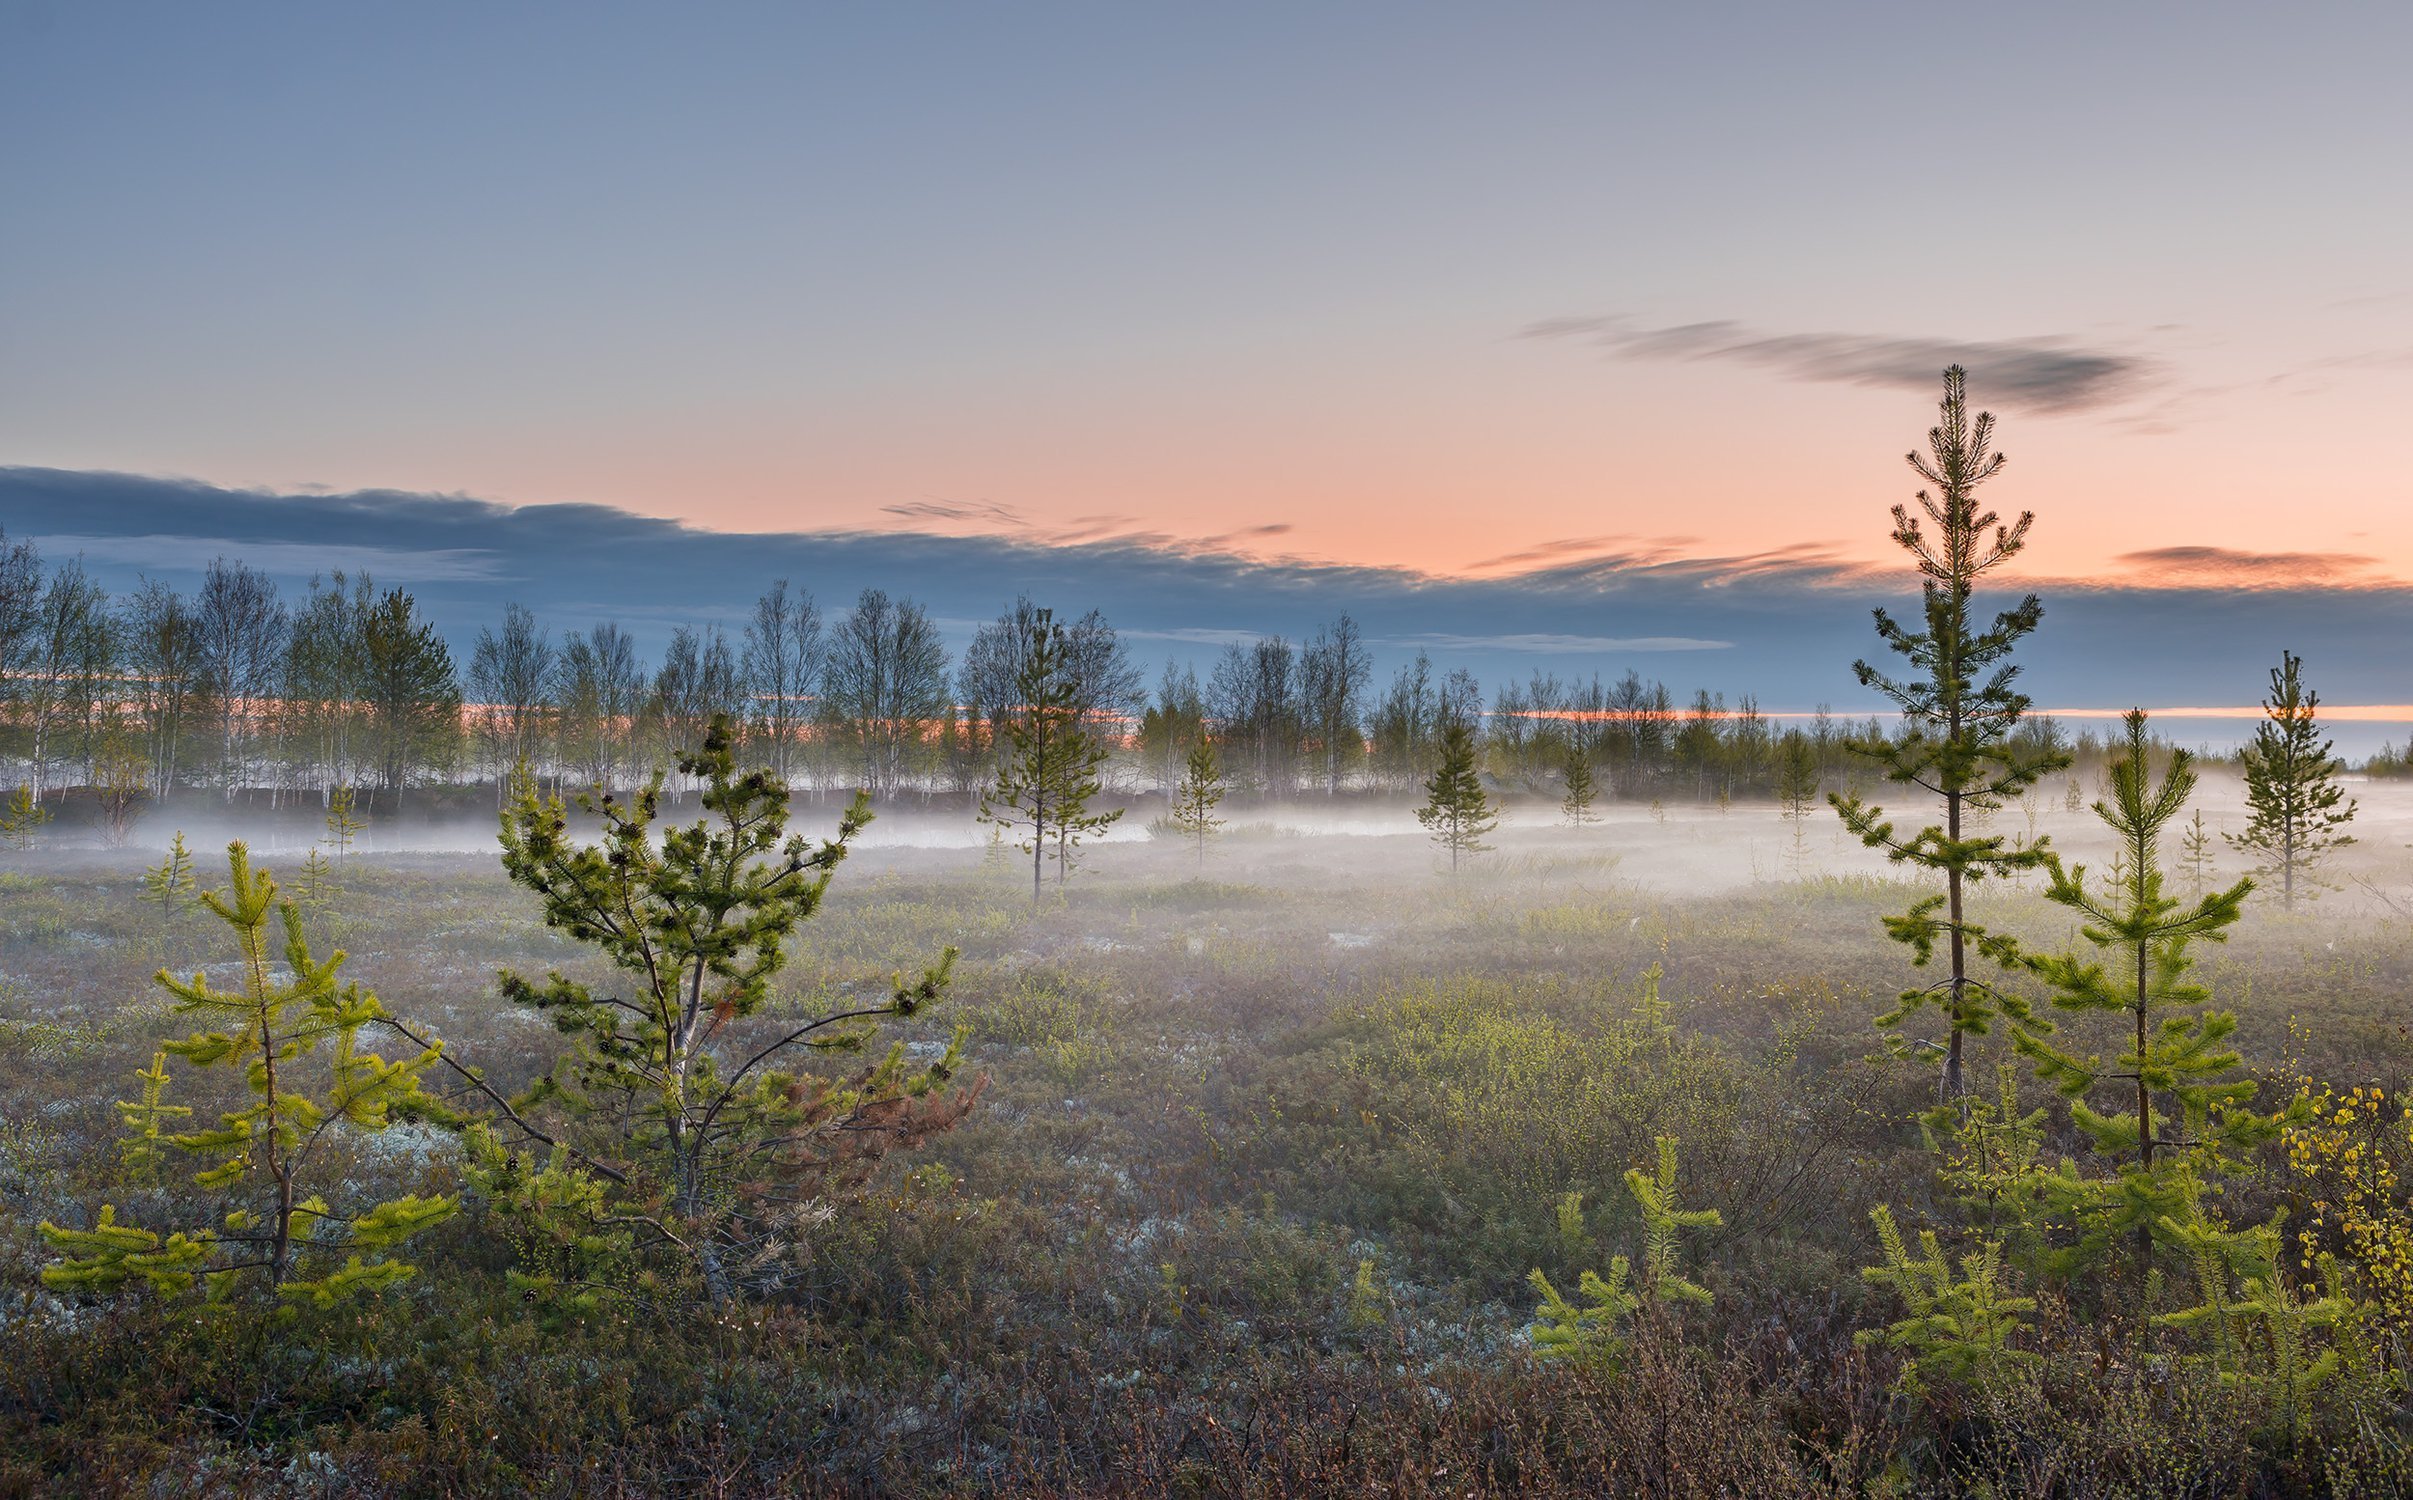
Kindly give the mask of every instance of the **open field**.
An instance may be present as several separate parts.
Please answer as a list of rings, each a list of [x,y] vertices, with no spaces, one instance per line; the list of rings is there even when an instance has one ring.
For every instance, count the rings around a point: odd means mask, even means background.
[[[199,1324],[171,1303],[81,1304],[38,1289],[39,1220],[82,1225],[105,1198],[128,1217],[174,1218],[175,1189],[126,1187],[110,1150],[132,1075],[177,1026],[149,974],[228,966],[221,928],[141,904],[142,851],[16,855],[0,881],[1,1491],[88,1494],[751,1494],[782,1491],[1161,1493],[1387,1492],[2217,1494],[2389,1492],[2410,1474],[2398,1407],[2344,1402],[2285,1432],[2256,1391],[2190,1372],[2179,1332],[2116,1316],[2111,1283],[2037,1289],[2038,1377],[2012,1391],[1895,1395],[1901,1356],[1852,1337],[1901,1315],[1858,1271],[1879,1259],[1870,1209],[1958,1233],[1913,1116],[1932,1100],[1932,1069],[1887,1056],[1869,1022],[1916,973],[1879,925],[1917,893],[1814,814],[1799,845],[1769,807],[1616,809],[1605,826],[1563,830],[1524,810],[1491,854],[1446,877],[1402,809],[1243,815],[1204,858],[1165,842],[1104,844],[1034,908],[1024,867],[932,836],[865,840],[779,981],[775,1013],[807,1014],[961,947],[951,997],[888,1033],[932,1056],[960,1024],[989,1089],[966,1121],[812,1221],[780,1254],[774,1293],[698,1320],[644,1301],[578,1318],[532,1309],[504,1291],[510,1251],[475,1203],[411,1249],[419,1275],[359,1309]],[[2404,1086],[2413,1067],[2413,790],[2372,784],[2335,892],[2292,916],[2260,902],[2198,971],[2241,1019],[2235,1042],[2268,1100],[2307,1084]],[[499,967],[605,977],[463,833],[457,845],[356,855],[311,924],[388,1007],[513,1087],[549,1063],[559,1038],[495,994]],[[1723,1214],[1686,1252],[1714,1302],[1643,1326],[1615,1371],[1536,1363],[1527,1344],[1536,1267],[1562,1286],[1637,1245],[1641,1225],[1620,1178],[1675,1136],[1687,1202]],[[458,1191],[448,1136],[409,1125],[354,1144],[343,1173],[390,1191]],[[2306,1187],[2274,1145],[2219,1204],[2231,1224],[2306,1213]],[[1994,926],[2056,951],[2074,930],[2034,880],[1979,895]],[[2083,859],[2098,846],[2053,783],[2034,824]],[[2046,1149],[2076,1156],[2083,1143],[2054,1110]],[[2062,1035],[2110,1046],[2110,1023],[2076,1021]],[[2212,785],[2208,817],[2233,818],[2234,790]],[[949,826],[931,814],[887,820],[898,833]],[[224,869],[197,838],[205,884]]]

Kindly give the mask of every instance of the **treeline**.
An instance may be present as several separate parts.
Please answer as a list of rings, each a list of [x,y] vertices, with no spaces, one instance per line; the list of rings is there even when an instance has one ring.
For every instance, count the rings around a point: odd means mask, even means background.
[[[741,729],[740,758],[799,788],[866,788],[877,798],[975,796],[994,779],[1037,606],[1018,599],[953,659],[923,605],[870,588],[832,619],[808,592],[774,582],[734,636],[717,625],[677,628],[657,662],[615,621],[559,634],[514,603],[460,663],[410,592],[339,572],[288,598],[266,574],[238,560],[215,559],[189,595],[155,580],[113,597],[73,558],[48,566],[30,543],[0,538],[0,749],[35,803],[71,786],[151,799],[198,792],[320,798],[347,786],[390,805],[415,787],[502,785],[517,764],[556,784],[618,788],[638,783],[725,714]],[[1884,733],[1877,721],[1777,717],[1703,689],[1684,700],[1638,673],[1565,677],[1538,671],[1490,692],[1466,670],[1440,671],[1421,653],[1378,685],[1369,646],[1346,614],[1302,643],[1276,636],[1227,646],[1207,674],[1167,664],[1153,690],[1112,626],[1094,610],[1065,630],[1074,707],[1114,751],[1106,779],[1119,793],[1170,792],[1201,735],[1212,738],[1234,791],[1259,798],[1413,791],[1432,770],[1452,722],[1475,729],[1483,772],[1506,790],[1557,795],[1579,761],[1602,798],[1716,800],[1806,796],[1849,775],[1848,745]],[[2058,731],[2040,720],[2022,731],[2051,738]]]

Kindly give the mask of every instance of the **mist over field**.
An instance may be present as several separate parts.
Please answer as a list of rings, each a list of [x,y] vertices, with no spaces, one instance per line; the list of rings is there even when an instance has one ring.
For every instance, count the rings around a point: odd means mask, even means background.
[[[2413,1500],[2413,383],[2413,6],[1217,5],[109,5],[0,1],[0,1500],[888,1500],[1624,1500]]]

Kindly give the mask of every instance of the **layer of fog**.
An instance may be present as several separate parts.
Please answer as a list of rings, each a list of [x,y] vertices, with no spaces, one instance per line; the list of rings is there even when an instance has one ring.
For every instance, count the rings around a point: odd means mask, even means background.
[[[1603,805],[1599,822],[1568,827],[1551,800],[1510,799],[1489,851],[1464,857],[1462,879],[1535,879],[1594,889],[1622,886],[1668,894],[1711,893],[1750,884],[1835,876],[1888,878],[1914,876],[1851,838],[1822,803],[1795,825],[1769,803]],[[1411,801],[1310,801],[1235,808],[1201,859],[1195,845],[1151,826],[1164,813],[1162,801],[1142,801],[1081,849],[1075,881],[1091,875],[1146,881],[1203,878],[1278,886],[1399,881],[1425,885],[1448,877],[1448,859],[1417,822]],[[0,851],[0,869],[49,865],[134,869],[157,861],[172,832],[181,830],[206,878],[225,842],[241,837],[274,868],[286,874],[327,837],[316,808],[221,809],[189,806],[152,811],[121,850],[103,849],[92,831],[74,830],[32,851]],[[908,805],[883,810],[852,845],[848,878],[888,873],[921,877],[978,871],[1027,878],[1030,857],[964,807]],[[2413,909],[2413,783],[2354,781],[2356,843],[2325,862],[2324,873],[2348,902]],[[2047,837],[2065,859],[2102,871],[2110,862],[2113,838],[2090,807],[2102,790],[2091,773],[2080,782],[2074,810],[2064,776],[1984,816],[1977,828],[2015,842]],[[407,816],[369,820],[350,857],[452,867],[497,856],[496,823],[491,815],[426,821]],[[2211,839],[2211,874],[2232,880],[2250,864],[2220,836],[2246,825],[2241,783],[2232,774],[2207,773],[2193,805]],[[811,839],[834,833],[840,806],[830,799],[800,803],[791,826]],[[1929,819],[1932,805],[1870,789],[1908,832]],[[2162,857],[2175,880],[2185,873],[2178,828],[2171,830]],[[691,798],[663,810],[664,823],[692,822],[701,812]]]

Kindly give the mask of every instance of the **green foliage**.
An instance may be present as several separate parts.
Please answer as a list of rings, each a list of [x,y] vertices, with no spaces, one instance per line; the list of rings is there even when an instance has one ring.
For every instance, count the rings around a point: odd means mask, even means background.
[[[1657,1136],[1655,1171],[1629,1168],[1623,1181],[1642,1214],[1644,1233],[1638,1281],[1634,1264],[1624,1254],[1613,1257],[1606,1278],[1586,1269],[1580,1273],[1577,1289],[1581,1302],[1569,1301],[1538,1267],[1527,1278],[1542,1299],[1529,1331],[1537,1356],[1613,1366],[1624,1348],[1626,1320],[1645,1307],[1665,1309],[1681,1304],[1707,1307],[1713,1302],[1710,1291],[1683,1275],[1679,1259],[1683,1232],[1721,1226],[1724,1220],[1717,1209],[1684,1210],[1677,1184],[1677,1144],[1673,1136]],[[1570,1193],[1557,1204],[1558,1229],[1563,1245],[1578,1247],[1585,1241],[1580,1194]]]
[[[2160,839],[2190,798],[2196,781],[2187,752],[2173,749],[2158,780],[2152,775],[2146,714],[2134,710],[2125,717],[2126,751],[2109,769],[2111,796],[2094,809],[2118,839],[2118,872],[2106,889],[2089,889],[2084,866],[2066,867],[2049,855],[2049,899],[2080,916],[2080,934],[2101,956],[2030,957],[2026,964],[2052,987],[2052,1004],[2067,1011],[2119,1016],[2129,1046],[2110,1061],[2061,1048],[2033,1031],[2014,1040],[2042,1078],[2069,1099],[2073,1122],[2099,1153],[2116,1161],[2119,1176],[2092,1186],[2096,1201],[2084,1207],[2085,1246],[2097,1250],[2119,1233],[2148,1234],[2185,1203],[2197,1178],[2229,1169],[2241,1154],[2277,1136],[2284,1118],[2249,1109],[2257,1084],[2228,1077],[2242,1060],[2226,1043],[2238,1024],[2233,1013],[2204,1010],[2211,992],[2190,978],[2195,941],[2223,942],[2253,885],[2249,879],[2186,903],[2165,894]],[[2107,1084],[2120,1086],[2131,1109],[2103,1114],[2087,1104],[2089,1094]]]
[[[1855,1338],[1862,1344],[1880,1343],[1907,1353],[1898,1386],[1915,1393],[1936,1382],[1985,1390],[1997,1389],[2042,1365],[2040,1354],[2013,1346],[2027,1326],[2022,1315],[2035,1311],[2034,1299],[2011,1294],[2005,1279],[2002,1242],[1986,1240],[1977,1252],[1963,1257],[1957,1272],[1932,1231],[1921,1231],[1916,1255],[1910,1252],[1888,1206],[1882,1204],[1871,1210],[1885,1258],[1883,1265],[1863,1269],[1863,1278],[1896,1291],[1910,1315],[1879,1329],[1863,1329]]]
[[[1207,841],[1225,822],[1213,812],[1228,791],[1213,741],[1202,732],[1198,734],[1187,756],[1183,778],[1173,792],[1171,822],[1178,835],[1195,841],[1201,867]]]
[[[2317,727],[2318,694],[2302,684],[2300,657],[2284,651],[2282,665],[2270,671],[2270,691],[2263,701],[2264,719],[2242,753],[2249,818],[2245,831],[2227,836],[2232,846],[2258,860],[2257,872],[2277,876],[2284,905],[2292,910],[2300,890],[2308,897],[2321,884],[2316,869],[2326,854],[2355,841],[2343,831],[2357,810],[2336,779],[2344,764],[2335,757],[2333,744]]]
[[[1587,1269],[1580,1273],[1577,1290],[1581,1302],[1569,1301],[1538,1267],[1527,1278],[1542,1300],[1528,1331],[1537,1358],[1562,1359],[1598,1366],[1613,1366],[1624,1349],[1627,1320],[1642,1307],[1642,1300],[1631,1287],[1631,1266],[1627,1256],[1613,1256],[1607,1278]]]
[[[555,970],[539,983],[507,970],[499,977],[504,998],[550,1017],[572,1049],[516,1102],[486,1091],[505,1123],[549,1145],[563,1143],[530,1125],[526,1111],[552,1105],[578,1128],[577,1167],[607,1178],[614,1215],[653,1242],[680,1246],[695,1259],[716,1299],[735,1291],[732,1252],[752,1255],[780,1241],[794,1206],[868,1171],[882,1155],[949,1128],[970,1106],[980,1086],[948,1096],[962,1040],[924,1067],[907,1067],[901,1043],[846,1077],[792,1071],[794,1058],[860,1052],[878,1019],[911,1016],[938,1000],[948,985],[956,950],[912,983],[896,977],[886,997],[802,1017],[764,1013],[796,932],[818,912],[849,842],[872,817],[868,799],[858,794],[834,837],[815,848],[787,833],[788,789],[767,771],[737,772],[726,716],[716,716],[701,749],[680,759],[680,771],[703,782],[701,821],[655,834],[661,774],[631,800],[580,798],[605,824],[600,845],[572,842],[562,802],[521,781],[502,820],[503,862],[511,879],[540,896],[546,924],[600,950],[635,986],[628,999],[604,994]]]
[[[191,858],[182,833],[178,829],[162,864],[145,869],[143,884],[147,900],[159,906],[164,917],[171,917],[197,902],[197,883]]]
[[[23,783],[0,808],[0,841],[20,850],[29,848],[39,834],[40,829],[52,820],[51,810],[37,801],[30,783]]]
[[[1597,791],[1589,754],[1579,746],[1570,749],[1565,762],[1563,781],[1562,816],[1571,825],[1579,827],[1600,820],[1595,808]]]
[[[1992,414],[1968,415],[1962,369],[1946,370],[1940,423],[1929,432],[1929,455],[1909,454],[1908,462],[1932,488],[1917,495],[1932,533],[1903,506],[1895,506],[1893,539],[1910,553],[1923,577],[1924,629],[1910,630],[1881,608],[1874,613],[1878,635],[1914,672],[1897,680],[1864,661],[1854,663],[1857,680],[1895,702],[1905,718],[1899,737],[1858,740],[1853,748],[1877,762],[1887,779],[1940,800],[1944,820],[1905,835],[1856,792],[1828,797],[1850,832],[1891,859],[1940,875],[1945,888],[1884,921],[1888,935],[1912,949],[1914,965],[1925,966],[1943,943],[1950,972],[1936,984],[1903,992],[1896,1007],[1878,1019],[1880,1027],[1896,1028],[1930,1005],[1940,1008],[1946,1026],[1940,1092],[1950,1100],[1963,1095],[1963,1038],[1986,1033],[1997,1016],[2021,1023],[2029,1013],[2020,997],[1970,976],[1969,951],[2006,968],[2017,962],[2016,944],[1972,919],[1966,909],[1967,886],[2040,865],[2045,851],[1977,830],[1977,813],[2019,793],[2068,760],[2050,746],[2023,745],[2013,733],[2031,701],[2013,687],[2019,668],[2009,660],[2016,644],[2038,626],[2043,607],[2033,594],[1980,630],[1971,619],[1971,597],[1981,578],[2022,550],[2032,513],[2006,525],[1978,507],[1974,492],[1999,472],[2005,458],[1992,450]]]
[[[1806,820],[1811,805],[1816,799],[1821,781],[1821,771],[1816,749],[1806,735],[1795,729],[1786,732],[1776,744],[1776,792],[1783,816],[1792,829],[1795,861],[1797,868],[1802,858]]]
[[[335,849],[337,865],[343,864],[351,847],[366,826],[364,821],[356,814],[355,790],[347,785],[337,785],[329,790],[325,823],[328,833],[328,843]]]
[[[1645,1229],[1641,1267],[1643,1296],[1658,1303],[1683,1302],[1706,1306],[1713,1300],[1707,1289],[1684,1277],[1679,1270],[1680,1237],[1683,1231],[1723,1226],[1723,1218],[1716,1209],[1687,1210],[1682,1207],[1677,1182],[1677,1143],[1674,1137],[1662,1135],[1656,1139],[1656,1172],[1646,1174],[1641,1168],[1628,1168],[1623,1180],[1642,1212]]]
[[[1014,690],[1020,701],[1006,721],[1009,748],[999,761],[995,782],[981,798],[980,820],[1028,831],[1017,847],[1031,855],[1033,900],[1041,895],[1044,858],[1055,855],[1059,884],[1068,878],[1076,848],[1084,837],[1101,832],[1122,817],[1121,809],[1095,814],[1087,809],[1102,788],[1099,773],[1109,754],[1103,742],[1082,722],[1085,694],[1069,634],[1047,609],[1034,611],[1022,642]]]
[[[2225,1385],[2252,1393],[2277,1414],[2279,1429],[2291,1447],[2301,1440],[2314,1398],[2342,1378],[2369,1391],[2388,1379],[2363,1334],[2364,1311],[2347,1291],[2334,1257],[2324,1255],[2318,1264],[2326,1286],[2322,1295],[2305,1299],[2279,1269],[2280,1237],[2276,1222],[2233,1232],[2222,1227],[2191,1201],[2163,1225],[2164,1235],[2188,1254],[2200,1297],[2196,1305],[2155,1317],[2155,1323],[2193,1334],[2200,1350],[2193,1358]]]
[[[2045,1268],[2055,1247],[2057,1232],[2067,1228],[2065,1183],[2060,1172],[2044,1159],[2046,1110],[2023,1110],[2016,1068],[2006,1062],[1997,1069],[1998,1090],[1994,1099],[1973,1095],[1956,1104],[1940,1104],[1922,1117],[1921,1126],[1928,1148],[1938,1159],[1938,1177],[1983,1237],[2000,1241],[2013,1262],[2033,1272]]]
[[[164,1136],[180,1151],[216,1160],[192,1179],[231,1205],[221,1228],[168,1234],[117,1224],[110,1204],[90,1231],[42,1224],[42,1234],[67,1257],[43,1270],[51,1287],[108,1293],[138,1279],[159,1292],[181,1292],[206,1271],[215,1296],[225,1296],[244,1273],[259,1272],[279,1295],[324,1304],[407,1277],[412,1269],[386,1253],[455,1212],[457,1199],[412,1195],[340,1211],[315,1187],[323,1152],[337,1129],[374,1134],[397,1118],[440,1109],[420,1088],[419,1075],[440,1058],[436,1044],[393,1064],[359,1046],[361,1029],[389,1018],[377,998],[354,983],[338,983],[345,955],[313,956],[295,906],[277,901],[273,879],[252,867],[244,844],[229,845],[230,888],[200,898],[233,931],[240,953],[242,987],[216,990],[203,972],[181,981],[162,970],[156,981],[175,998],[175,1011],[215,1026],[166,1043],[144,1080],[142,1101],[118,1107],[135,1136],[126,1153],[130,1166],[156,1167],[163,1122],[185,1111],[162,1103],[168,1054],[197,1067],[222,1067],[240,1074],[254,1102],[222,1116],[216,1128]],[[272,911],[283,918],[285,979],[277,977],[268,935]],[[300,1087],[306,1061],[326,1056],[320,1087]]]
[[[2190,893],[2202,895],[2213,874],[2213,849],[2210,831],[2205,823],[2202,811],[2197,809],[2182,833],[2181,858],[2188,875]]]
[[[302,866],[298,893],[301,904],[313,908],[322,907],[332,893],[334,885],[334,868],[315,845],[307,853]]]
[[[479,1122],[462,1133],[467,1155],[464,1174],[488,1207],[490,1225],[512,1246],[518,1264],[505,1273],[512,1294],[542,1307],[549,1319],[578,1318],[625,1306],[650,1284],[638,1263],[631,1224],[613,1212],[602,1175],[583,1169],[569,1148],[557,1144],[542,1156],[530,1149],[507,1150],[490,1127]]]
[[[1483,852],[1492,847],[1482,840],[1499,826],[1498,810],[1481,785],[1471,725],[1455,714],[1442,726],[1440,762],[1425,783],[1428,801],[1415,813],[1434,841],[1449,852],[1451,872],[1456,872],[1462,855]]]
[[[163,1126],[169,1121],[191,1116],[191,1107],[162,1103],[165,1089],[170,1079],[165,1066],[167,1053],[163,1050],[155,1053],[150,1068],[136,1071],[143,1088],[137,1101],[118,1101],[115,1106],[130,1134],[119,1142],[121,1161],[131,1181],[146,1182],[154,1178],[165,1158],[162,1146],[166,1139]]]

